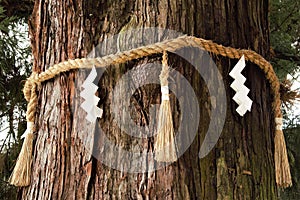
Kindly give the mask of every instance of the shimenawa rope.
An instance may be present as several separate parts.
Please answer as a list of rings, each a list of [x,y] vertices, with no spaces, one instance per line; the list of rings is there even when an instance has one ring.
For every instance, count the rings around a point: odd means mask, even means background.
[[[63,72],[69,71],[73,69],[98,67],[103,67],[116,64],[124,63],[131,60],[140,58],[155,54],[161,53],[165,51],[173,52],[178,49],[185,47],[196,47],[217,55],[219,55],[233,59],[238,59],[243,55],[245,56],[245,60],[252,62],[261,68],[264,72],[268,81],[269,81],[274,99],[272,106],[275,118],[282,118],[280,94],[280,84],[271,64],[261,56],[252,50],[237,49],[230,47],[225,47],[208,40],[206,40],[192,36],[183,36],[173,39],[140,47],[138,48],[102,57],[94,58],[85,58],[70,60],[56,64],[39,74],[33,73],[27,80],[24,87],[24,95],[28,102],[26,117],[27,115],[27,121],[34,123],[35,117],[35,113],[38,102],[37,100],[36,87],[41,83],[51,79]],[[275,136],[275,151],[274,155],[276,176],[276,181],[279,186],[283,187],[287,187],[292,184],[284,137],[282,130],[276,129]],[[10,179],[10,183],[19,186],[25,186],[29,185],[30,172],[30,165],[24,165],[32,155],[32,148],[28,148],[32,143],[33,138],[31,134],[27,134],[20,154],[14,170]],[[279,120],[274,119],[276,127],[280,126]],[[32,130],[27,130],[28,133],[33,133],[33,127]],[[29,169],[23,170],[24,167],[29,167]],[[31,138],[26,141],[26,137]]]

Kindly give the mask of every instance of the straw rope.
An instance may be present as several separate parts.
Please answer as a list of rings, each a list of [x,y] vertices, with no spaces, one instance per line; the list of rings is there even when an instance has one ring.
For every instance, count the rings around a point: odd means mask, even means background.
[[[160,76],[159,75],[161,86],[168,86],[169,69],[168,64],[168,59],[166,51],[163,52],[162,63],[162,68]]]
[[[280,84],[271,64],[260,55],[252,50],[237,49],[230,47],[225,47],[208,40],[185,35],[177,38],[153,44],[114,54],[96,58],[85,58],[70,60],[56,64],[49,68],[45,71],[40,73],[41,74],[34,73],[28,78],[23,91],[26,99],[29,103],[28,104],[26,116],[27,116],[27,121],[34,122],[35,115],[37,104],[38,104],[36,90],[37,85],[53,78],[63,72],[69,71],[73,69],[99,67],[103,67],[111,65],[124,63],[131,60],[140,58],[155,54],[161,53],[165,51],[173,52],[178,49],[185,47],[197,47],[214,54],[219,55],[233,59],[238,59],[243,55],[245,56],[245,60],[252,62],[261,68],[264,72],[268,81],[269,81],[274,99],[272,104],[272,108],[276,118],[282,118],[280,94]],[[276,178],[278,185],[291,185],[291,180],[284,180],[277,178],[277,174]],[[275,156],[276,175],[278,170],[280,171],[276,163],[276,158]],[[285,143],[280,145],[285,147]],[[289,173],[289,165],[288,167],[288,175]],[[287,183],[281,183],[283,182],[289,182]],[[277,127],[278,124],[275,122]],[[275,151],[277,151],[275,146]]]
[[[166,51],[173,52],[178,49],[185,47],[197,47],[214,54],[219,55],[233,59],[239,59],[243,55],[245,56],[245,60],[252,62],[261,68],[265,73],[266,77],[270,83],[272,92],[274,96],[273,109],[276,118],[282,117],[280,106],[281,108],[280,91],[279,93],[280,84],[271,64],[260,55],[252,50],[238,49],[222,46],[211,41],[191,36],[182,36],[177,38],[153,44],[122,52],[120,52],[102,57],[92,58],[84,58],[65,61],[54,65],[45,71],[40,73],[41,74],[33,73],[26,81],[30,83],[25,84],[24,91],[25,97],[27,101],[31,101],[30,94],[32,92],[32,86],[38,83],[41,83],[51,79],[63,72],[69,71],[73,69],[86,68],[92,68],[94,65],[98,67],[104,67],[109,65],[120,64],[136,59],[148,56]],[[33,112],[33,107],[37,105],[32,104],[28,113],[29,114]]]

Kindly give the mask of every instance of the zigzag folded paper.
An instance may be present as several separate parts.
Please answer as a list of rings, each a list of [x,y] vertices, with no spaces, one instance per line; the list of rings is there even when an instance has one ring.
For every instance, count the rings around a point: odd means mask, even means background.
[[[93,82],[97,76],[97,73],[95,67],[93,67],[89,75],[85,81],[84,82],[82,86],[84,89],[80,94],[80,96],[84,98],[85,100],[81,105],[81,106],[87,113],[86,119],[92,123],[93,123],[96,121],[97,117],[102,117],[103,111],[103,110],[98,107],[97,108],[98,101],[99,103],[100,98],[95,95],[96,92],[98,88],[98,86],[93,83]]]
[[[235,79],[233,82],[230,86],[236,93],[233,98],[234,101],[239,105],[237,109],[236,110],[239,114],[240,116],[244,116],[244,115],[247,111],[251,111],[252,101],[248,96],[247,96],[250,90],[243,84],[246,82],[246,78],[241,74],[242,70],[244,69],[246,65],[244,55],[241,58],[229,74],[231,77]]]

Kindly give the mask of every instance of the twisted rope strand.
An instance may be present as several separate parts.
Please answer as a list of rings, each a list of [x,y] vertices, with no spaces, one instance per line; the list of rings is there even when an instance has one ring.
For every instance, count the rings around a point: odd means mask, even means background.
[[[272,107],[276,117],[282,117],[281,111],[280,109],[281,105],[279,89],[280,89],[280,84],[271,64],[260,55],[252,50],[238,49],[230,47],[225,47],[208,40],[206,40],[192,36],[187,36],[185,35],[177,38],[136,48],[128,51],[120,52],[102,57],[92,58],[84,58],[65,61],[54,65],[39,74],[33,73],[28,79],[25,85],[24,90],[25,97],[27,101],[31,100],[30,94],[32,91],[33,83],[41,83],[51,79],[63,72],[69,71],[73,69],[86,68],[92,68],[94,65],[98,67],[106,67],[104,66],[119,64],[151,55],[161,53],[164,51],[174,52],[178,49],[185,47],[197,47],[211,53],[232,59],[239,59],[243,55],[245,56],[245,60],[252,62],[261,68],[264,72],[271,86],[272,93],[274,96],[274,101]],[[34,112],[32,108],[30,112]],[[32,106],[35,106],[32,102]]]

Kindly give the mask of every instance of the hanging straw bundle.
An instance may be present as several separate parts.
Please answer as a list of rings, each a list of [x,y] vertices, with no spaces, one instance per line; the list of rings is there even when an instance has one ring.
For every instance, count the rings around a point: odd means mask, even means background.
[[[283,131],[282,130],[283,119],[282,118],[281,106],[280,83],[270,63],[269,63],[263,59],[260,59],[266,63],[267,64],[265,64],[261,66],[265,73],[267,78],[270,82],[270,84],[273,90],[274,100],[272,104],[272,105],[274,112],[275,118],[275,122],[276,128],[275,126],[274,148],[275,173],[276,181],[277,185],[284,188],[289,187],[292,185],[292,180],[290,170],[285,140]]]
[[[34,118],[36,107],[37,101],[36,88],[36,84],[29,81],[27,81],[24,88],[24,95],[27,101],[29,102],[27,106],[26,118],[27,120],[27,128],[25,132],[22,136],[22,138],[25,137],[23,144],[14,169],[9,179],[9,183],[13,185],[22,187],[27,186],[30,184],[31,169],[32,157],[33,142],[34,122]]]
[[[177,154],[175,141],[174,136],[174,130],[173,126],[172,113],[170,104],[169,93],[168,82],[169,70],[167,62],[167,54],[166,51],[163,52],[162,69],[160,76],[161,90],[162,96],[162,100],[159,112],[159,118],[157,130],[158,134],[154,145],[155,155],[155,160],[162,162],[175,162],[177,159]]]
[[[286,145],[283,132],[282,129],[282,124],[283,119],[281,117],[279,118],[275,118],[276,127],[274,143],[275,143],[275,150],[274,154],[275,162],[275,166],[276,182],[279,186],[284,188],[289,187],[292,185],[292,181],[290,172],[290,168],[287,154]]]

